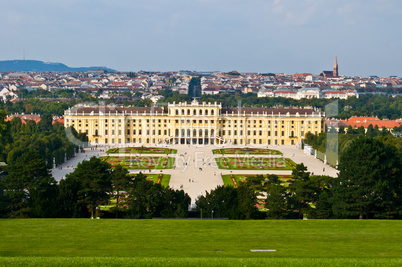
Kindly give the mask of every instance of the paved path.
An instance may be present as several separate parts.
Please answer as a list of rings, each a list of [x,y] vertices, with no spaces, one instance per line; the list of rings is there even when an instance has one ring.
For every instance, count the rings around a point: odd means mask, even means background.
[[[168,147],[179,150],[176,155],[169,155],[176,157],[175,165],[175,169],[163,169],[162,173],[171,175],[170,186],[175,189],[183,189],[191,198],[193,204],[196,198],[219,185],[224,185],[220,174],[268,174],[291,174],[291,171],[249,170],[220,170],[217,166],[214,158],[221,156],[212,154],[212,149],[216,149],[217,146],[172,145]],[[276,149],[282,152],[284,157],[292,159],[295,163],[304,163],[307,167],[309,172],[319,175],[328,175],[333,177],[337,177],[337,170],[325,164],[321,161],[311,156],[304,154],[303,150],[298,149],[294,146],[269,146],[270,149]],[[91,150],[87,148],[85,153],[79,153],[77,156],[62,164],[62,169],[57,168],[52,170],[53,177],[59,182],[68,173],[73,171],[72,166],[76,167],[78,163],[93,156],[106,156],[105,149],[102,153],[99,149],[103,150],[102,146],[97,150]],[[149,170],[130,170],[131,173],[137,173],[141,171],[148,174]],[[160,154],[156,155],[150,154],[142,154],[143,157],[150,156],[167,156]],[[153,169],[150,173],[160,173],[160,170]],[[255,148],[266,148],[266,146],[255,146]],[[241,146],[227,146],[224,148],[239,147]],[[264,155],[255,155],[257,157]],[[222,146],[217,147],[222,149]],[[123,154],[118,155],[123,156]]]

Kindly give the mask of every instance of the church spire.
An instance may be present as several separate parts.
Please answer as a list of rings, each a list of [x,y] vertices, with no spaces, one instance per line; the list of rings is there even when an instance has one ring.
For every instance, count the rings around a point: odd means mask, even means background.
[[[337,56],[335,56],[335,61],[333,67],[333,76],[339,76],[338,69]]]

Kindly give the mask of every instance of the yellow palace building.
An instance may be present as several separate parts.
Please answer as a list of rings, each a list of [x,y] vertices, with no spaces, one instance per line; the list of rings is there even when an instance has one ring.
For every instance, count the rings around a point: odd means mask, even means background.
[[[65,127],[73,126],[78,133],[86,133],[91,144],[106,144],[110,145],[128,143],[157,144],[234,144],[243,145],[252,144],[275,145],[294,145],[301,141],[308,132],[316,134],[324,131],[324,115],[318,110],[311,108],[289,107],[265,108],[245,108],[241,107],[225,108],[220,104],[214,103],[200,103],[196,99],[190,103],[170,103],[166,106],[148,107],[87,106],[74,106],[64,112],[64,119]]]

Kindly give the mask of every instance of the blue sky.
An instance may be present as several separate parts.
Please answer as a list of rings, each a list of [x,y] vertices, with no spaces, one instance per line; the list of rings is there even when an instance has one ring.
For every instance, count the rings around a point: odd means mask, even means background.
[[[340,74],[365,76],[372,75],[386,76],[393,75],[402,76],[402,1],[398,0],[245,0],[95,0],[15,0],[0,2],[0,50],[0,60],[22,59],[24,49],[26,59],[61,62],[73,67],[101,65],[123,71],[151,70],[156,71],[177,70],[263,72],[282,72],[286,73],[307,72],[318,74],[323,70],[331,70],[336,55],[338,59]]]

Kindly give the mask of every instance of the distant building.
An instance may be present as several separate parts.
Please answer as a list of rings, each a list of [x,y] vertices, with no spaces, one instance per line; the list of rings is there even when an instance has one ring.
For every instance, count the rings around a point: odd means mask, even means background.
[[[338,65],[337,58],[335,55],[335,61],[333,66],[333,70],[331,71],[324,71],[319,75],[324,77],[327,78],[338,78],[339,76]]]

